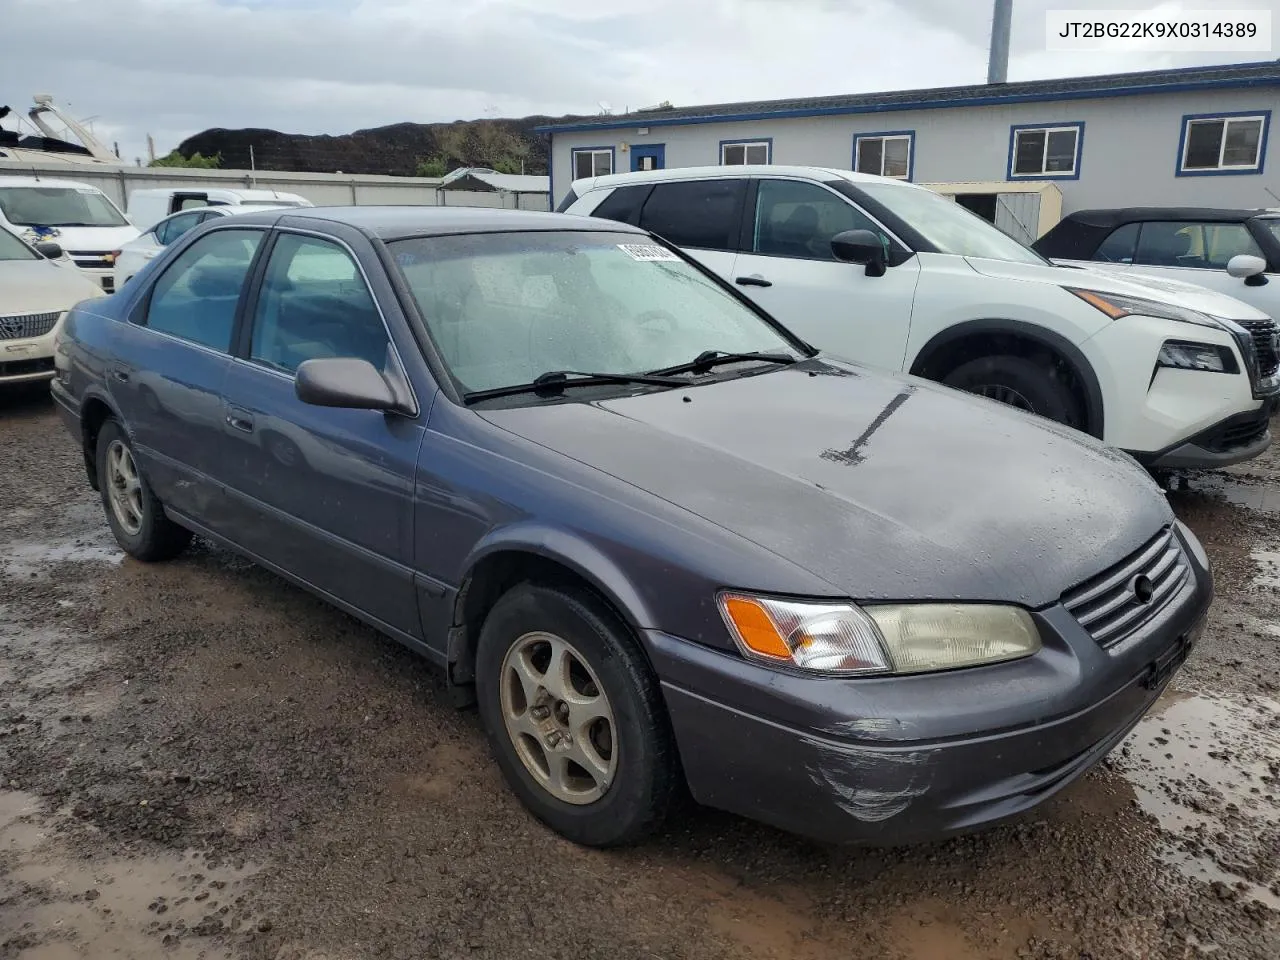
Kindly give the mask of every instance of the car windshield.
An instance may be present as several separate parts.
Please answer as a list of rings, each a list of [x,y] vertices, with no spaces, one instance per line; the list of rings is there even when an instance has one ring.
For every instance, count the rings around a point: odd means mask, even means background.
[[[707,351],[804,355],[794,343],[693,265],[642,235],[598,232],[525,232],[461,235],[403,240],[389,245],[447,366],[466,393],[527,384],[546,372],[565,370],[632,375],[687,363]]]
[[[4,229],[0,227],[0,261],[12,261],[38,259],[39,255],[27,244]]]
[[[0,210],[11,224],[23,226],[44,226],[59,227],[82,226],[107,227],[127,226],[128,221],[103,193],[93,188],[50,186],[26,186],[22,187],[0,187]]]
[[[859,181],[856,188],[890,210],[926,239],[941,253],[1030,264],[1045,265],[1049,262],[987,221],[958,204],[928,189],[897,184]]]

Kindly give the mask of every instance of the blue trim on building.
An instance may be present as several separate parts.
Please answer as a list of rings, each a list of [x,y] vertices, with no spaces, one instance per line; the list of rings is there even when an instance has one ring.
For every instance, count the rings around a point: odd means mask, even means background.
[[[596,152],[609,151],[611,158],[610,174],[617,173],[616,162],[616,145],[599,145],[592,146],[575,147],[571,149],[570,163],[571,183],[577,179],[586,179],[576,177],[576,156],[583,152]],[[595,175],[593,164],[593,177]]]
[[[630,171],[635,172],[639,169],[637,165],[638,160],[646,156],[652,156],[658,158],[659,166],[655,169],[665,169],[665,143],[656,143],[636,144],[632,143],[630,147]]]
[[[959,97],[949,100],[922,100],[875,104],[848,105],[816,108],[765,110],[748,113],[713,115],[664,119],[650,116],[614,120],[606,123],[587,123],[538,126],[534,132],[578,132],[582,131],[751,121],[760,120],[880,113],[916,110],[1087,100],[1143,95],[1280,86],[1275,78],[1249,78],[1198,81],[1181,83],[1144,83],[1106,89],[1051,91],[1030,94]]]
[[[547,153],[548,163],[548,193],[549,211],[554,212],[557,206],[556,197],[554,189],[554,133],[549,131],[548,134],[548,149]]]
[[[861,132],[854,134],[851,169],[857,172],[857,163],[858,145],[861,140],[870,139],[896,137],[907,137],[909,141],[907,181],[914,181],[914,166],[916,155],[916,130],[906,130],[875,132]]]
[[[1080,179],[1083,156],[1083,148],[1085,136],[1085,121],[1065,121],[1063,122],[1046,122],[1011,125],[1010,130],[1006,177],[1006,181],[1047,180],[1076,180]],[[1020,131],[1058,129],[1075,128],[1077,132],[1073,169],[1072,173],[1052,172],[1041,172],[1017,175],[1014,171],[1016,135]]]
[[[766,164],[771,164],[773,161],[773,137],[750,137],[740,139],[720,140],[717,150],[717,165],[725,165],[723,161],[723,149],[726,145],[745,144],[756,144],[763,143],[767,145],[767,153]]]
[[[1264,171],[1272,110],[1261,110],[1241,111],[1183,115],[1181,119],[1181,128],[1175,164],[1175,177],[1261,175]],[[1235,117],[1264,117],[1260,141],[1257,166],[1245,169],[1225,169],[1183,170],[1184,154],[1190,122],[1196,120],[1229,119]]]

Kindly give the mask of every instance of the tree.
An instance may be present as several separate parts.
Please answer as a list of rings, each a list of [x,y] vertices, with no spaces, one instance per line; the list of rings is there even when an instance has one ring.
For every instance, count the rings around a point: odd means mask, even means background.
[[[419,161],[414,174],[419,177],[440,178],[444,177],[448,171],[448,164],[444,157],[438,156],[434,156]]]
[[[168,154],[150,161],[149,167],[172,167],[214,169],[220,167],[222,159],[220,153],[207,157],[198,152],[194,153],[189,157],[185,157],[175,149]]]

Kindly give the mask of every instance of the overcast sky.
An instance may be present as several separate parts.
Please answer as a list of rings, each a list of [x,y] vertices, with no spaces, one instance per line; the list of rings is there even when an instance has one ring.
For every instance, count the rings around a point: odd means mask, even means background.
[[[0,56],[0,102],[25,109],[32,94],[49,92],[77,118],[91,117],[99,139],[118,142],[127,160],[144,153],[147,132],[162,154],[189,135],[209,127],[265,127],[297,133],[337,133],[402,121],[420,122],[534,114],[597,113],[602,100],[616,112],[669,100],[675,105],[900,89],[984,81],[992,0],[423,0],[0,0],[5,51]],[[1269,55],[1047,53],[1044,48],[1046,9],[1270,9],[1280,31],[1279,0],[1016,0],[1009,79],[1017,80],[1265,58]]]

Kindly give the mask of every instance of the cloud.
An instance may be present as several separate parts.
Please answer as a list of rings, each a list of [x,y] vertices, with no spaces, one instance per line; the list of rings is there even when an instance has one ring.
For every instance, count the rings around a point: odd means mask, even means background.
[[[668,100],[680,104],[843,93],[981,82],[985,77],[991,6],[988,0],[648,0],[452,0],[447,6],[433,0],[115,0],[59,0],[57,17],[50,17],[47,0],[7,0],[4,33],[23,40],[5,49],[8,102],[19,108],[28,93],[51,92],[77,116],[94,116],[100,138],[119,141],[125,157],[141,156],[148,132],[162,151],[206,127],[268,127],[292,132],[333,133],[408,120],[421,122],[498,115],[595,113],[601,100],[620,111]],[[1115,0],[1016,0],[1009,77],[1021,79],[1222,61],[1212,56],[1045,54],[1044,13],[1048,8],[1108,9]],[[1280,25],[1280,0],[1232,0],[1232,8],[1270,8]],[[1162,4],[1171,9],[1209,6],[1202,0]],[[50,74],[48,52],[57,50],[58,70]],[[31,90],[11,88],[24,77]]]

